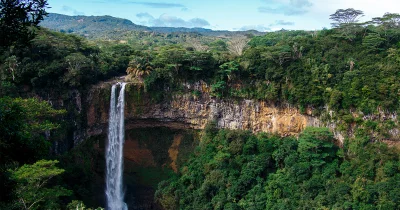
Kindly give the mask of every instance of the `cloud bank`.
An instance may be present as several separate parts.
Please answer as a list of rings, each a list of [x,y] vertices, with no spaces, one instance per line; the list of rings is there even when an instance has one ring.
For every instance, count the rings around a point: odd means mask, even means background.
[[[172,16],[165,14],[160,15],[160,17],[156,18],[151,15],[148,13],[139,13],[135,16],[142,20],[140,23],[146,25],[157,27],[187,27],[185,28],[203,27],[210,26],[210,24],[207,20],[199,18],[195,18],[187,20],[174,16]]]
[[[252,30],[256,30],[262,32],[270,31],[271,29],[271,28],[264,25],[248,25],[244,26],[240,27],[242,28],[236,29],[236,28],[233,30],[245,31]]]
[[[133,1],[129,1],[129,3],[134,4],[138,4],[152,8],[186,8],[186,6],[182,4],[168,3],[164,3],[148,2],[143,2]]]
[[[84,15],[84,13],[76,10],[77,9],[74,9],[70,7],[64,5],[63,7],[62,5],[62,9],[61,7],[62,11],[63,11],[70,14],[75,15]]]
[[[256,30],[261,32],[265,32],[273,30],[273,27],[280,26],[294,26],[295,24],[296,23],[282,20],[276,20],[275,22],[270,24],[267,26],[262,24],[260,25],[247,25],[240,28],[239,29],[235,28],[235,30],[245,31],[250,30]]]
[[[312,5],[314,5],[308,0],[290,0],[289,2],[285,1],[271,0],[263,0],[264,3],[268,4],[268,6],[263,6],[258,8],[259,13],[276,14],[282,14],[288,16],[292,16],[301,15],[307,13]]]
[[[296,23],[282,20],[276,20],[275,22],[269,25],[270,26],[291,26],[296,25],[294,24]]]

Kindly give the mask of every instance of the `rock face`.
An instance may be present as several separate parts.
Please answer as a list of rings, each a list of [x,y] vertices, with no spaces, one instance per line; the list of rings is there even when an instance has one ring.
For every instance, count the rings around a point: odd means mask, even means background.
[[[194,85],[185,84],[185,89],[182,94],[176,94],[170,99],[157,103],[151,102],[151,97],[147,95],[139,88],[133,85],[128,85],[126,99],[127,103],[125,113],[126,125],[126,129],[142,127],[152,127],[163,126],[178,129],[185,129],[189,128],[198,129],[203,129],[208,122],[215,121],[219,128],[250,130],[255,133],[262,132],[276,133],[282,136],[295,135],[299,133],[307,126],[320,126],[320,122],[316,117],[300,114],[296,108],[288,106],[276,106],[265,101],[245,100],[222,100],[209,96],[209,87],[203,83],[198,83]],[[103,91],[110,89],[103,85],[93,89],[88,98],[88,111],[87,115],[88,131],[88,135],[94,135],[106,132],[106,128],[108,117],[108,100]],[[198,94],[193,94],[194,90]]]

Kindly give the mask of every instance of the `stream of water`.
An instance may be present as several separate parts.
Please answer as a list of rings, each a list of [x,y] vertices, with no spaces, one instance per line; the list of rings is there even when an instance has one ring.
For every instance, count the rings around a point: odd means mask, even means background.
[[[106,187],[105,191],[107,202],[107,210],[128,210],[126,203],[124,201],[123,178],[123,155],[124,135],[125,131],[124,126],[124,97],[125,87],[126,83],[118,83],[113,85],[111,90],[110,107],[109,121],[108,140],[108,145],[106,151]],[[120,88],[118,98],[116,94],[119,86]]]

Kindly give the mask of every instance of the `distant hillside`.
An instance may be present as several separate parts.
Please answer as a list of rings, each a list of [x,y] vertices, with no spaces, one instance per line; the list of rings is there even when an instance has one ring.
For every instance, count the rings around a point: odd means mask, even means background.
[[[229,31],[214,31],[210,29],[201,28],[165,27],[148,27],[134,24],[130,20],[108,16],[73,16],[51,13],[39,24],[43,27],[53,30],[67,33],[71,33],[87,37],[87,38],[102,39],[121,39],[130,35],[132,31],[166,33],[195,33],[207,36],[231,36],[237,34],[248,34],[259,35],[266,34],[255,30],[247,31],[239,31],[235,32]]]
[[[131,31],[151,31],[150,28],[132,23],[130,20],[108,16],[71,16],[59,14],[51,13],[39,24],[43,27],[51,29],[57,31],[76,34],[88,37],[89,38],[108,38],[109,35],[115,36],[116,31],[117,33],[122,35],[126,32]]]

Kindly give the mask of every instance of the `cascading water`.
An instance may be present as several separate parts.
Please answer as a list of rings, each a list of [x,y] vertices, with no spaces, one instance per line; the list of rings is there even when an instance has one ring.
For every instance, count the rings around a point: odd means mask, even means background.
[[[108,144],[106,152],[106,169],[107,167],[106,176],[106,194],[108,210],[128,210],[126,203],[123,202],[124,196],[122,180],[123,170],[123,155],[124,133],[125,132],[124,125],[124,92],[126,83],[117,83],[112,86],[111,93],[110,106],[109,123],[108,140]],[[116,102],[116,92],[117,86],[121,86],[119,93],[118,99]]]

